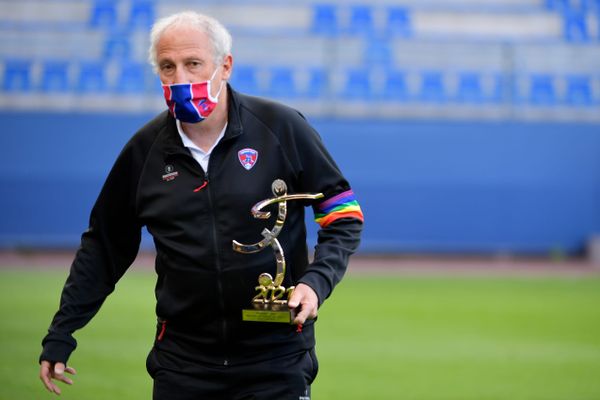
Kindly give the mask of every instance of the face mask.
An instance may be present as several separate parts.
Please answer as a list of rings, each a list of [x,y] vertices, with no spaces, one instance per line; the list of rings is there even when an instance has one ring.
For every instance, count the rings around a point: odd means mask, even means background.
[[[197,123],[202,121],[209,116],[216,106],[218,101],[218,98],[223,86],[222,81],[218,92],[215,97],[211,96],[211,82],[217,71],[216,69],[209,80],[203,82],[180,84],[162,85],[164,96],[170,112],[174,117],[182,122],[193,123]]]

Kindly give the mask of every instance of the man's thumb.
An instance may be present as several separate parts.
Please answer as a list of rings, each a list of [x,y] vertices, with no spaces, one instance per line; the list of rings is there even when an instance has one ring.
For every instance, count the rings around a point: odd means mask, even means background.
[[[64,374],[65,366],[63,363],[56,363],[54,367],[54,373],[58,375],[60,375]]]

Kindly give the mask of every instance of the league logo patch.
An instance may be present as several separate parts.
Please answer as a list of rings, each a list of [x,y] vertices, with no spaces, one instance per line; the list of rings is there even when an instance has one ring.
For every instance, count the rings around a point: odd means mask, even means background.
[[[173,165],[169,164],[165,166],[165,174],[161,176],[163,180],[169,182],[167,181],[171,181],[174,179],[178,176],[178,172],[174,170],[174,169]]]
[[[258,152],[256,150],[249,148],[244,148],[238,152],[238,158],[241,164],[246,170],[250,170],[256,164],[258,156]]]

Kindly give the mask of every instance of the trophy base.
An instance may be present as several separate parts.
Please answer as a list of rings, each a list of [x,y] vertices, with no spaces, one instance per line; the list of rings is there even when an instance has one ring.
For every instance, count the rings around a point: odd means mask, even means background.
[[[263,305],[253,304],[255,308],[253,309],[242,309],[242,321],[261,322],[286,323],[291,324],[296,315],[295,310],[291,310],[287,308],[287,305],[277,305],[273,307],[274,305],[267,306]]]

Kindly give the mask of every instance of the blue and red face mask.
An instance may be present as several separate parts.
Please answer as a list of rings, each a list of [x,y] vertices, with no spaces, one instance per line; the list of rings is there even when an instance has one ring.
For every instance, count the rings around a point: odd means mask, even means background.
[[[193,123],[197,123],[202,121],[210,115],[217,105],[219,96],[223,86],[222,81],[217,94],[213,97],[211,94],[211,82],[217,71],[216,69],[210,79],[203,82],[162,85],[165,100],[170,112],[174,117],[182,122]]]

